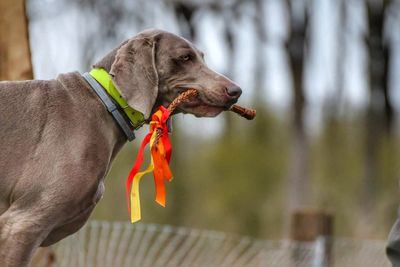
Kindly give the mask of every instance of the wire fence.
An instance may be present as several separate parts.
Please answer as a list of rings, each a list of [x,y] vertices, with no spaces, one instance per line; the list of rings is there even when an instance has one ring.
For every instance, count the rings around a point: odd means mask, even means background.
[[[380,267],[391,266],[385,255],[385,241],[358,240],[343,238],[319,238],[314,242],[296,242],[288,240],[277,241],[261,240],[219,232],[167,226],[95,221],[91,221],[77,233],[65,239],[53,247],[50,254],[51,262],[45,256],[34,266],[81,267],[125,267],[132,266],[149,267],[164,266],[168,267],[179,266],[223,266],[251,266],[292,267]]]

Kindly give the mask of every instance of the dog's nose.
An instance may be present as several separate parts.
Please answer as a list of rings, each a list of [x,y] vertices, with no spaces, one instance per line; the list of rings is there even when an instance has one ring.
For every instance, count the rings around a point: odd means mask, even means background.
[[[226,92],[229,97],[237,99],[238,98],[239,98],[242,93],[242,91],[240,87],[236,85],[231,85],[226,87]]]

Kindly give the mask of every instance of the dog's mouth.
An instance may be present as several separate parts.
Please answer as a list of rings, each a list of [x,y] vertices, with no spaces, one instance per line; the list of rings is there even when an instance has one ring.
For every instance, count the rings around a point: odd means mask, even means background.
[[[224,111],[229,109],[234,103],[231,102],[223,104],[215,103],[209,99],[208,99],[206,95],[202,93],[205,90],[198,89],[192,86],[188,87],[180,87],[177,89],[178,95],[190,89],[194,89],[198,91],[198,96],[194,96],[190,97],[185,101],[177,107],[177,112],[188,113],[195,115],[197,117],[213,117]]]

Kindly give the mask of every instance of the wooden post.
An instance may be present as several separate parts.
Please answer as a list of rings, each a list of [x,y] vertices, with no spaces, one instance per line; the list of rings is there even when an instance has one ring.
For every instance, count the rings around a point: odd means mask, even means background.
[[[297,261],[306,259],[303,254],[305,253],[304,249],[301,249],[301,242],[318,242],[314,244],[318,247],[312,258],[309,258],[310,262],[307,266],[314,266],[315,264],[319,267],[326,267],[333,266],[332,251],[333,223],[333,216],[326,212],[315,210],[296,210],[292,215],[290,236],[291,240],[296,241],[292,254],[295,267]]]
[[[24,80],[33,78],[30,49],[29,45],[28,22],[25,10],[25,0],[0,0],[0,32],[1,36],[0,41],[0,80]]]

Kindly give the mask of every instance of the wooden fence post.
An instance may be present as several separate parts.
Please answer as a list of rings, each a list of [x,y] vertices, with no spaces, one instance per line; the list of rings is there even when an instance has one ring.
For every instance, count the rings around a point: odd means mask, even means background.
[[[304,261],[305,259],[310,261],[306,266],[325,267],[333,266],[332,248],[333,226],[334,219],[332,215],[326,212],[317,210],[296,210],[292,215],[290,236],[291,240],[296,241],[292,253],[292,257],[296,267],[296,261],[300,260]],[[318,248],[312,257],[304,257],[305,250],[301,248],[301,243],[297,242],[317,242],[315,244]]]
[[[0,32],[1,36],[0,41],[0,80],[24,80],[33,78],[30,49],[29,45],[28,22],[25,10],[25,0],[0,0]]]

